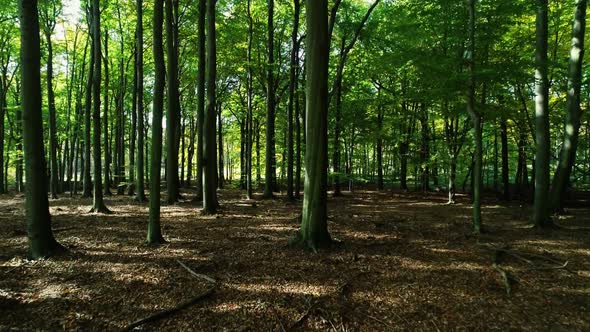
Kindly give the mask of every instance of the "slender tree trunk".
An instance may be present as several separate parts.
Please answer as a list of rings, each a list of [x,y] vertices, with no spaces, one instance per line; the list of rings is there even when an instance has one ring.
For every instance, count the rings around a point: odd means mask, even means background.
[[[168,68],[167,73],[167,101],[168,105],[166,127],[166,165],[167,203],[172,204],[179,200],[178,155],[178,147],[176,137],[178,129],[177,124],[179,120],[177,107],[178,93],[176,86],[178,79],[178,68],[176,50],[174,43],[174,28],[173,5],[173,0],[166,0],[166,39]]]
[[[197,162],[196,187],[197,199],[203,199],[202,194],[204,191],[203,181],[204,177],[203,169],[204,159],[204,151],[205,107],[205,103],[206,67],[206,16],[207,0],[199,0],[198,34],[198,63],[197,86],[197,135],[198,139],[197,146]]]
[[[586,23],[586,16],[587,0],[576,0],[575,7],[570,57],[567,103],[567,110],[563,142],[560,153],[559,163],[554,176],[550,195],[552,211],[563,211],[563,199],[575,161],[580,127],[581,108],[580,107],[580,97],[584,51],[584,42]]]
[[[377,182],[377,190],[384,190],[383,158],[383,117],[384,119],[383,112],[383,106],[379,102],[377,113],[377,144],[376,148],[377,160],[377,171],[378,175]],[[380,95],[380,89],[378,89],[378,95]]]
[[[251,10],[251,0],[247,0],[248,28],[248,39],[247,62],[247,109],[246,132],[246,183],[247,199],[252,199],[253,197],[252,170],[253,146],[253,83],[252,54],[253,34],[253,22]]]
[[[329,45],[327,0],[306,0],[307,43],[306,54],[307,58],[306,63],[308,80],[306,88],[307,100],[306,110],[308,119],[306,131],[308,144],[305,157],[306,163],[305,181],[301,228],[293,242],[298,243],[314,251],[331,243],[331,239],[327,225],[327,176],[328,160],[327,156],[328,144],[327,132],[328,108],[328,73]]]
[[[275,100],[274,61],[274,0],[268,0],[268,59],[267,82],[267,103],[266,126],[266,146],[265,179],[264,198],[273,198],[274,183],[276,168],[275,145],[275,110],[276,104]]]
[[[511,198],[510,195],[509,168],[508,149],[507,121],[503,116],[500,120],[501,134],[501,153],[502,173],[501,171],[503,194],[503,199],[509,202]]]
[[[204,141],[203,148],[204,152],[203,169],[203,214],[216,214],[218,206],[216,191],[217,185],[216,150],[216,128],[215,124],[216,116],[216,73],[217,67],[216,60],[216,29],[215,25],[216,11],[215,6],[216,0],[207,0],[207,92],[207,108],[204,120]]]
[[[110,177],[110,165],[112,158],[109,141],[109,124],[108,120],[109,116],[109,95],[110,81],[109,62],[108,43],[109,39],[108,30],[106,30],[105,33],[104,46],[105,52],[103,60],[104,62],[105,77],[104,102],[103,110],[104,140],[105,161],[104,170],[104,196],[112,196],[110,189],[111,182]],[[100,98],[100,91],[93,96],[96,98]],[[100,60],[96,62],[100,63]]]
[[[136,183],[135,174],[136,161],[135,157],[136,145],[136,140],[138,135],[137,124],[137,102],[138,96],[137,85],[138,79],[137,62],[139,50],[136,44],[135,49],[136,54],[134,58],[134,72],[133,85],[132,102],[131,117],[132,115],[131,124],[131,131],[129,135],[129,141],[130,139],[129,148],[129,184],[127,188],[127,195],[131,196],[135,195],[135,181]],[[136,40],[138,30],[136,28]]]
[[[299,50],[298,43],[299,22],[300,10],[300,0],[294,0],[294,12],[292,36],[292,49],[290,63],[290,73],[289,96],[288,110],[287,147],[287,197],[290,201],[294,199],[293,186],[294,150],[294,127],[293,129],[294,123],[293,114],[296,95],[295,88],[296,90],[297,72],[297,66]]]
[[[164,94],[166,74],[165,69],[163,43],[164,0],[155,0],[154,4],[153,25],[153,55],[155,67],[155,75],[153,101],[152,130],[151,172],[150,181],[149,210],[149,219],[146,243],[153,245],[157,245],[165,242],[161,232],[160,221],[160,193],[161,171],[162,147],[162,123],[164,103]]]
[[[483,152],[482,131],[482,119],[481,115],[475,108],[475,91],[476,87],[475,72],[475,4],[476,0],[469,0],[469,34],[468,59],[469,84],[467,109],[473,123],[475,140],[474,167],[472,177],[474,182],[473,191],[473,221],[474,233],[479,234],[481,231],[481,195],[483,183],[482,178],[482,156]]]
[[[301,185],[301,141],[302,137],[301,132],[301,116],[300,107],[299,82],[299,75],[298,73],[295,82],[295,109],[296,143],[295,180],[295,189],[294,196],[296,199],[300,199]],[[297,66],[299,70],[299,58],[297,58]]]
[[[94,171],[94,198],[92,212],[99,213],[108,213],[110,212],[104,203],[103,196],[101,189],[102,182],[101,173],[102,169],[101,164],[101,147],[100,140],[101,136],[100,117],[100,113],[101,71],[101,43],[100,20],[100,13],[99,0],[93,0],[92,5],[93,16],[92,20],[94,30],[93,34],[94,52],[94,60],[93,93],[93,149]],[[105,131],[105,142],[108,142],[108,137]],[[105,118],[105,122],[108,120]],[[105,145],[105,151],[107,145]]]
[[[58,147],[57,136],[56,111],[55,106],[55,98],[53,86],[53,46],[51,40],[51,36],[53,29],[49,27],[45,31],[45,35],[47,46],[47,87],[48,99],[49,121],[50,143],[50,190],[52,199],[57,199],[59,190],[59,176],[57,152]],[[55,26],[54,23],[47,22],[47,26]],[[55,20],[55,18],[46,17],[47,20]]]
[[[535,186],[534,199],[533,222],[536,227],[543,228],[551,225],[549,200],[550,178],[550,171],[549,167],[550,157],[549,109],[548,104],[549,92],[547,52],[548,48],[548,0],[537,0],[537,7],[536,30],[536,52],[535,89],[536,93],[535,122],[536,147],[535,168]]]
[[[85,94],[85,116],[84,114],[85,121],[84,150],[83,190],[82,197],[85,198],[89,198],[93,195],[92,190],[93,186],[91,176],[90,164],[91,156],[91,121],[92,99],[92,95],[94,75],[94,70],[96,66],[96,61],[95,56],[96,52],[95,47],[96,43],[92,42],[90,55],[89,72]],[[88,17],[90,36],[94,41],[94,33],[93,14],[88,12],[89,19]]]
[[[216,106],[218,136],[217,134],[218,142],[218,183],[217,185],[219,189],[223,189],[224,179],[224,161],[223,138],[223,134],[222,111],[222,104],[218,102],[217,108]]]
[[[144,136],[146,138],[144,124],[144,83],[143,44],[143,0],[137,0],[136,3],[137,18],[136,35],[136,45],[137,51],[136,55],[137,67],[137,78],[136,82],[137,106],[136,112],[138,121],[137,126],[137,167],[136,192],[135,200],[139,202],[145,202],[147,199],[145,195],[145,178],[144,174],[146,174],[144,165],[145,163],[146,168],[148,163],[145,162],[145,157]]]

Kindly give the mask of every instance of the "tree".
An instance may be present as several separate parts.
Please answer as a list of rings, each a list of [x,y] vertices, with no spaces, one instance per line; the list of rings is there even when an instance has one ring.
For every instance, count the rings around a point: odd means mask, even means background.
[[[178,157],[178,146],[176,140],[177,131],[179,130],[178,126],[179,116],[178,93],[178,62],[174,40],[174,32],[175,28],[173,10],[173,0],[166,0],[166,20],[166,29],[167,39],[166,37],[168,67],[167,74],[167,101],[168,105],[167,116],[166,139],[167,145],[166,161],[167,191],[168,196],[167,200],[169,204],[176,203],[179,199],[179,185],[178,168],[179,164]]]
[[[93,206],[90,212],[101,213],[110,213],[110,211],[106,206],[103,199],[101,171],[102,171],[100,137],[101,139],[100,113],[101,99],[100,101],[101,83],[101,58],[102,60],[101,44],[100,13],[99,0],[93,0],[91,8],[92,12],[94,62],[93,83],[93,149],[94,171],[94,179]],[[89,162],[86,163],[89,167]]]
[[[580,104],[581,95],[582,68],[584,53],[584,45],[586,22],[586,16],[587,0],[575,0],[575,6],[570,56],[569,63],[569,73],[567,97],[567,109],[564,132],[563,142],[560,153],[559,162],[553,180],[550,193],[551,205],[552,211],[561,211],[563,208],[563,200],[565,189],[568,184],[575,161],[579,135],[581,111]]]
[[[306,49],[306,67],[307,71],[306,92],[306,116],[307,120],[306,135],[307,145],[305,159],[305,183],[301,227],[293,242],[314,251],[331,243],[331,239],[327,226],[327,169],[328,165],[327,152],[328,86],[328,71],[329,37],[327,0],[306,0],[306,22],[307,26]]]
[[[163,46],[164,0],[155,0],[154,4],[153,25],[153,55],[155,66],[155,76],[153,98],[152,131],[151,173],[150,180],[149,211],[149,220],[147,236],[147,243],[151,245],[157,245],[165,242],[161,232],[160,221],[160,192],[161,170],[162,146],[162,123],[164,103],[165,75],[164,53]]]
[[[287,148],[288,153],[287,154],[287,199],[294,200],[293,185],[294,150],[294,121],[293,116],[296,93],[297,79],[298,81],[297,72],[297,66],[299,53],[298,42],[300,7],[300,0],[294,0],[294,11],[292,37],[292,49],[290,63],[290,72],[289,95],[288,111]]]
[[[204,158],[205,112],[205,107],[206,65],[206,20],[207,0],[199,0],[198,33],[198,63],[197,86],[197,134],[198,138],[197,147],[197,183],[196,185],[197,199],[203,199],[202,193],[204,192],[203,180],[204,176],[203,170]]]
[[[476,87],[475,70],[475,4],[476,0],[469,0],[469,41],[467,53],[467,60],[469,78],[468,83],[467,109],[472,121],[474,129],[475,150],[474,155],[474,166],[472,174],[472,178],[474,182],[473,193],[473,221],[474,233],[479,234],[481,231],[481,197],[483,184],[482,177],[483,150],[482,133],[482,116],[480,112],[475,109],[475,91]]]
[[[536,144],[535,167],[535,185],[534,200],[533,221],[534,227],[543,228],[550,226],[552,223],[549,212],[550,167],[549,169],[550,155],[549,98],[548,65],[547,53],[548,49],[548,0],[537,0],[536,33],[536,43],[535,90],[536,95],[535,104],[535,130]]]
[[[207,93],[207,106],[203,122],[204,128],[204,141],[203,148],[204,152],[203,165],[203,214],[216,214],[218,205],[216,191],[217,187],[216,134],[216,77],[217,63],[216,52],[215,0],[207,0]]]
[[[265,177],[264,198],[272,198],[275,185],[276,169],[275,144],[275,113],[276,103],[275,99],[274,62],[274,0],[268,0],[268,21],[267,25],[268,33],[268,52],[267,85],[267,102],[266,125],[266,150]]]
[[[61,9],[55,1],[43,0],[43,8],[40,12],[43,19],[43,33],[47,46],[47,89],[49,117],[50,147],[50,190],[52,199],[57,199],[59,191],[59,176],[57,150],[58,149],[55,99],[55,95],[53,85],[53,46],[51,38],[56,26],[56,21]]]
[[[51,256],[64,248],[55,240],[51,227],[51,219],[49,211],[49,204],[47,195],[45,159],[43,140],[42,109],[41,83],[40,72],[40,38],[38,8],[37,0],[20,0],[19,5],[21,36],[21,71],[23,122],[23,138],[25,158],[26,190],[26,211],[27,227],[30,255],[33,260]]]
[[[248,38],[247,61],[247,109],[246,132],[246,184],[247,198],[252,200],[252,177],[253,127],[253,74],[252,55],[253,33],[253,21],[251,7],[252,0],[248,0],[247,3],[248,27]]]
[[[90,164],[91,152],[91,147],[92,143],[91,138],[91,122],[92,100],[92,96],[95,64],[96,60],[95,57],[96,53],[95,49],[96,43],[92,42],[91,45],[90,59],[87,83],[85,94],[85,110],[84,117],[85,121],[84,146],[84,156],[83,185],[83,191],[82,198],[89,198],[93,195],[92,190],[93,186],[91,176]],[[87,16],[89,35],[94,41],[94,31],[93,14],[89,8],[87,8]]]
[[[143,50],[143,0],[136,0],[136,6],[137,16],[136,37],[137,79],[136,79],[137,113],[138,122],[137,129],[137,188],[137,192],[135,198],[136,201],[142,202],[146,201],[145,192],[144,164],[145,160],[144,153],[145,149],[144,144],[144,77]]]

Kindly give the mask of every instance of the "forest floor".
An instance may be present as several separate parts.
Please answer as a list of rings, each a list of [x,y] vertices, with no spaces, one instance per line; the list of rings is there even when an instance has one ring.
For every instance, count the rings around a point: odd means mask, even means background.
[[[162,225],[167,244],[155,248],[144,245],[148,215],[147,205],[135,203],[127,196],[115,196],[105,199],[114,215],[87,214],[92,200],[62,198],[50,201],[56,238],[68,248],[68,253],[46,260],[33,262],[26,260],[27,248],[23,196],[0,196],[0,330],[121,330],[134,321],[161,310],[174,307],[214,287],[213,293],[190,307],[165,319],[143,325],[142,330],[249,331],[320,331],[471,330],[590,331],[590,205],[587,201],[557,220],[561,228],[542,235],[529,227],[530,207],[517,204],[504,205],[490,198],[483,209],[483,220],[488,233],[478,237],[471,235],[471,210],[467,197],[460,197],[460,204],[447,206],[443,195],[360,191],[329,200],[329,230],[338,243],[331,249],[314,253],[288,247],[288,240],[298,228],[301,203],[290,203],[283,199],[246,201],[237,190],[223,190],[219,192],[222,209],[217,216],[202,216],[196,203],[191,202],[193,192],[184,192],[185,200],[175,205],[162,207]],[[194,271],[218,280],[216,286],[191,274],[178,261]]]

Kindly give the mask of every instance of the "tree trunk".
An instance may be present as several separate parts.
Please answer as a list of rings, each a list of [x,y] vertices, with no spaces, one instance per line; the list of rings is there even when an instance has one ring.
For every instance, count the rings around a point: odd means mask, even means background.
[[[177,105],[178,97],[177,83],[178,79],[178,62],[174,40],[173,0],[166,0],[165,9],[166,15],[166,39],[168,68],[167,72],[167,105],[168,103],[166,126],[166,167],[167,201],[169,205],[179,201],[178,148],[176,137],[178,129],[177,123],[179,121]]]
[[[507,125],[507,121],[503,116],[500,120],[501,134],[501,153],[502,173],[501,171],[503,194],[503,199],[506,201],[510,201],[511,197],[510,196],[509,168],[508,151],[508,142]]]
[[[137,65],[137,53],[141,52],[140,51],[135,44],[135,50],[136,54],[134,58],[134,75],[133,82],[132,105],[131,114],[132,118],[131,121],[131,131],[129,135],[129,141],[130,139],[129,148],[129,184],[127,188],[127,195],[132,196],[135,194],[135,157],[137,133],[137,100],[138,96],[137,85],[138,80]],[[136,39],[137,37],[137,29],[136,27]]]
[[[468,63],[469,81],[467,109],[473,123],[474,129],[475,148],[474,157],[474,167],[472,177],[474,185],[473,188],[473,221],[474,233],[479,234],[481,231],[481,195],[483,183],[482,178],[482,156],[483,152],[482,145],[482,119],[481,115],[475,108],[475,91],[476,87],[475,72],[475,0],[469,0],[469,30]]]
[[[536,94],[535,113],[536,158],[535,156],[535,186],[534,199],[533,222],[536,227],[543,228],[551,225],[549,201],[550,177],[550,148],[549,115],[548,101],[549,95],[549,84],[547,75],[548,69],[547,53],[548,47],[548,0],[538,0],[537,5],[536,32],[536,51],[535,90]]]
[[[216,127],[215,123],[216,117],[216,72],[217,68],[216,59],[216,29],[215,25],[216,11],[215,6],[216,0],[207,0],[207,78],[207,107],[204,119],[204,142],[203,147],[204,151],[203,170],[203,214],[214,214],[217,212],[218,204],[216,192],[217,186],[216,143]]]
[[[328,161],[327,154],[328,146],[327,137],[328,103],[328,72],[329,50],[328,17],[327,0],[306,0],[307,43],[306,52],[307,83],[306,88],[307,100],[306,111],[308,120],[307,125],[307,151],[305,157],[306,165],[304,195],[301,228],[293,242],[300,244],[314,251],[331,243],[331,238],[327,226],[327,173]]]
[[[580,97],[584,51],[584,42],[586,22],[586,16],[587,0],[576,0],[575,5],[574,20],[572,32],[572,42],[569,64],[569,73],[567,103],[567,111],[565,123],[563,143],[561,148],[558,166],[554,176],[550,194],[551,204],[551,210],[559,212],[563,210],[563,199],[575,161],[580,125],[581,110],[580,105]]]
[[[146,175],[144,164],[147,166],[145,159],[145,148],[144,140],[145,134],[144,121],[144,86],[143,41],[143,0],[137,0],[136,3],[137,18],[136,35],[136,47],[137,51],[136,56],[136,62],[137,78],[136,82],[137,106],[136,112],[138,121],[137,126],[137,164],[136,193],[135,200],[139,202],[145,202],[147,199],[145,195],[145,173]]]
[[[267,83],[267,103],[266,126],[266,146],[265,179],[264,198],[273,198],[274,183],[276,168],[275,145],[275,109],[276,105],[275,100],[274,63],[274,0],[268,0],[268,60]]]
[[[26,201],[25,206],[26,210],[27,230],[29,246],[29,254],[32,259],[38,259],[50,256],[62,248],[55,239],[52,232],[47,193],[45,157],[43,139],[41,80],[40,73],[41,69],[40,62],[40,40],[37,0],[19,0],[21,39],[21,71],[23,122],[23,139],[25,154],[25,169],[27,182],[26,187]]]
[[[204,191],[203,181],[204,175],[203,171],[204,157],[204,133],[205,125],[204,121],[205,113],[205,86],[206,82],[205,78],[206,64],[206,31],[205,31],[207,0],[199,0],[198,34],[198,63],[197,86],[197,135],[198,139],[197,146],[197,159],[196,190],[197,195],[196,199],[203,199],[202,194]]]
[[[216,106],[217,122],[218,136],[217,134],[218,142],[218,188],[223,190],[224,178],[224,161],[223,138],[223,134],[222,111],[222,104],[220,103]]]
[[[294,171],[294,136],[293,138],[294,130],[294,106],[296,95],[295,93],[297,77],[297,65],[299,53],[298,40],[300,8],[300,0],[294,0],[294,11],[292,37],[292,45],[293,45],[290,62],[290,75],[289,94],[288,113],[287,117],[288,122],[287,135],[287,197],[290,201],[294,199],[293,173]]]
[[[85,94],[85,113],[84,117],[85,121],[84,146],[84,152],[83,189],[82,198],[89,198],[93,195],[92,190],[93,186],[91,176],[90,164],[91,156],[91,121],[92,97],[94,74],[94,69],[96,65],[95,53],[96,55],[95,47],[96,43],[92,42],[91,47],[89,67],[89,74],[88,76]],[[94,40],[93,14],[88,12],[89,30],[90,37]]]
[[[110,166],[112,159],[109,140],[109,124],[108,120],[109,116],[109,97],[110,81],[109,62],[108,43],[109,39],[108,30],[106,30],[105,33],[104,46],[105,50],[104,59],[105,79],[103,115],[104,127],[104,147],[105,155],[104,159],[105,163],[104,168],[104,196],[112,196],[110,189],[111,182],[110,177]],[[100,91],[93,97],[100,99]],[[98,63],[100,63],[99,59]]]
[[[247,109],[246,132],[246,183],[247,199],[252,199],[253,197],[252,170],[253,146],[253,86],[252,54],[253,34],[253,22],[251,10],[251,0],[247,0],[248,28],[248,39],[247,62]]]
[[[153,54],[155,69],[155,76],[153,98],[152,137],[151,166],[149,206],[149,222],[146,243],[153,245],[157,245],[165,242],[161,232],[160,221],[160,203],[162,144],[162,123],[164,103],[164,94],[166,74],[165,69],[163,43],[164,0],[154,0],[153,28]]]
[[[59,176],[57,152],[58,147],[57,136],[56,111],[55,104],[55,98],[53,86],[53,48],[51,40],[51,36],[55,23],[50,23],[49,19],[55,22],[55,18],[45,17],[49,22],[46,22],[47,26],[45,30],[45,35],[47,46],[47,88],[49,120],[50,144],[50,190],[52,199],[58,199],[57,195],[59,191]]]

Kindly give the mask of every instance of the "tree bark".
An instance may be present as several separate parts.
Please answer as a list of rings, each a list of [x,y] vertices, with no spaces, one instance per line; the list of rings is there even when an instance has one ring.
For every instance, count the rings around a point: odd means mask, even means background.
[[[153,101],[152,134],[151,169],[150,184],[149,207],[149,222],[146,243],[153,245],[157,245],[165,242],[161,232],[160,221],[160,193],[161,171],[162,147],[162,123],[164,103],[164,94],[166,74],[165,69],[163,43],[164,0],[154,0],[153,28],[153,55],[155,67],[155,75]]]
[[[327,174],[328,160],[327,156],[328,144],[327,134],[328,104],[328,72],[329,50],[328,15],[327,0],[306,0],[307,43],[306,54],[307,81],[306,86],[307,101],[306,110],[308,120],[306,129],[307,133],[307,151],[305,157],[306,165],[304,195],[301,228],[293,242],[301,245],[314,251],[331,243],[331,238],[327,226]]]
[[[550,178],[550,144],[548,99],[549,95],[548,68],[547,52],[548,48],[548,0],[537,0],[537,6],[536,29],[536,59],[535,82],[536,101],[535,104],[535,126],[536,146],[535,169],[535,187],[534,198],[533,221],[535,227],[544,228],[552,225],[550,214],[549,200]]]
[[[217,189],[216,132],[216,72],[217,68],[216,63],[216,47],[215,6],[216,0],[207,0],[207,92],[207,108],[204,119],[204,142],[203,147],[204,151],[203,170],[203,214],[216,214],[218,206],[216,190]]]
[[[145,166],[145,155],[144,136],[145,138],[144,127],[144,78],[143,49],[143,0],[136,0],[136,7],[137,14],[136,39],[137,79],[136,83],[137,107],[136,111],[138,120],[137,127],[137,164],[136,193],[135,200],[139,202],[145,202],[147,199],[145,195]]]
[[[297,77],[297,66],[299,50],[298,39],[300,12],[300,0],[294,0],[294,11],[292,37],[292,49],[290,63],[290,76],[289,93],[288,112],[287,119],[288,117],[287,140],[287,197],[290,201],[294,199],[293,173],[294,171],[294,136],[293,138],[294,130],[294,106],[296,95],[295,93]]]
[[[275,145],[275,109],[276,105],[275,96],[274,67],[274,0],[268,0],[268,57],[267,80],[267,103],[266,126],[266,147],[265,170],[265,179],[264,198],[273,198],[273,193],[276,168]]]
[[[108,30],[105,31],[104,45],[105,53],[103,59],[104,62],[105,78],[103,114],[104,136],[104,196],[112,196],[110,189],[111,182],[110,177],[110,165],[112,158],[109,141],[109,97],[110,81],[109,62],[108,43],[109,39]],[[93,97],[100,99],[100,91]],[[98,62],[100,65],[100,60]]]
[[[37,0],[19,0],[19,6],[21,37],[21,71],[23,122],[23,139],[25,154],[25,169],[27,182],[26,187],[26,213],[29,254],[32,259],[41,259],[56,253],[62,248],[55,239],[52,232],[47,193],[45,157],[43,139],[41,80],[40,73],[41,69],[40,62],[40,40]]]
[[[204,126],[205,108],[206,62],[206,31],[205,31],[207,0],[199,0],[198,34],[198,63],[197,86],[197,135],[198,139],[197,146],[197,162],[196,187],[197,199],[203,199],[202,194],[204,190],[203,181],[204,176],[203,172],[204,154]]]
[[[565,190],[569,181],[575,161],[579,135],[581,111],[580,104],[580,97],[583,59],[585,50],[584,45],[586,22],[586,16],[587,0],[576,0],[575,7],[570,56],[569,65],[569,73],[567,103],[567,112],[566,116],[563,141],[560,153],[559,162],[553,180],[550,193],[551,205],[552,210],[558,212],[562,212]]]
[[[166,132],[166,170],[167,200],[168,204],[172,204],[179,201],[178,148],[176,137],[178,129],[177,124],[179,120],[177,107],[178,95],[177,83],[178,79],[178,62],[174,40],[174,27],[173,0],[166,0],[165,9],[166,32],[167,60],[168,64],[167,77],[167,101],[168,107],[167,111]]]

